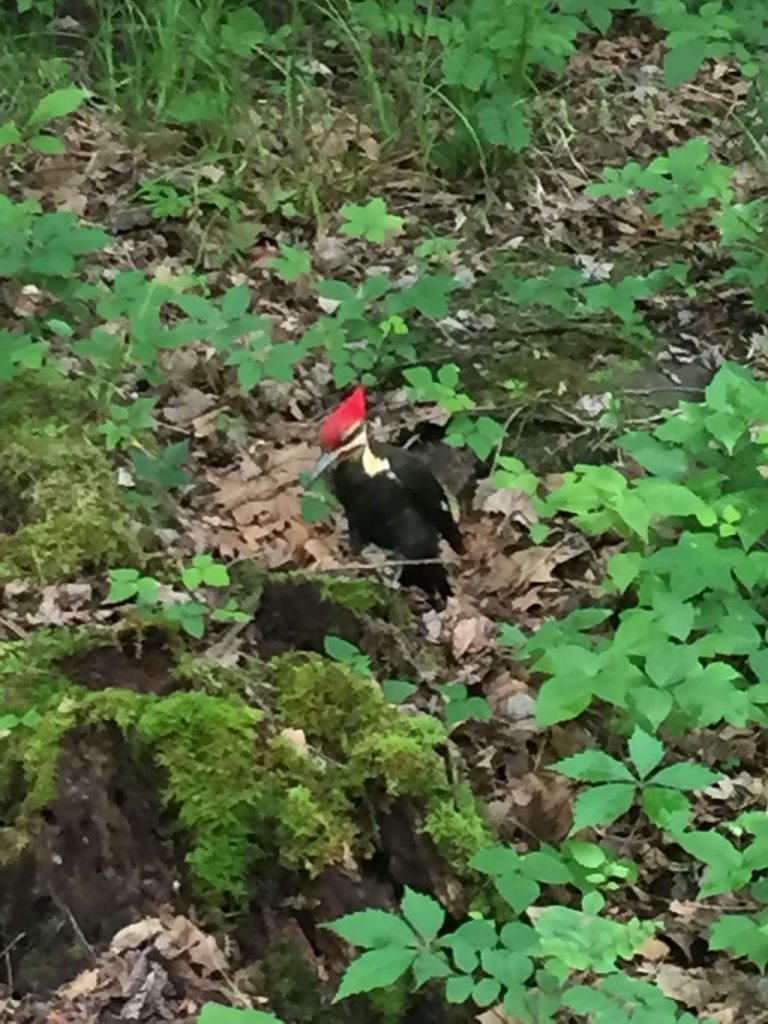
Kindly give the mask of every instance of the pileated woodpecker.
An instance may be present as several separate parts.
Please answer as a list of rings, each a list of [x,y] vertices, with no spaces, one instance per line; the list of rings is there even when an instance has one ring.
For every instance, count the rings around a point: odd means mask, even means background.
[[[462,553],[463,543],[444,490],[423,460],[409,451],[371,440],[367,437],[365,390],[359,385],[324,421],[320,430],[320,441],[324,452],[313,469],[312,480],[331,468],[331,487],[345,510],[353,549],[359,550],[363,543],[371,543],[395,553],[405,561],[435,560],[431,564],[403,565],[400,577],[401,585],[416,585],[429,594],[446,597],[452,593],[445,568],[437,562],[441,536],[457,552]]]

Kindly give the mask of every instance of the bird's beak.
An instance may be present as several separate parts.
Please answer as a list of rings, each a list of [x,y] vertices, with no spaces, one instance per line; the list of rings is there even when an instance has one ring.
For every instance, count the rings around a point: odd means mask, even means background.
[[[324,453],[320,456],[312,470],[309,477],[309,484],[315,481],[335,463],[341,453],[337,450]]]

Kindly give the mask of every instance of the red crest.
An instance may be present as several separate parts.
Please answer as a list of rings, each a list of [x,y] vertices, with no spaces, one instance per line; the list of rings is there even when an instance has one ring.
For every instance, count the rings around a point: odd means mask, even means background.
[[[327,451],[332,451],[339,447],[348,431],[353,426],[364,421],[366,417],[366,411],[365,390],[363,386],[357,386],[348,397],[341,402],[328,416],[322,424],[320,430],[320,440],[322,448]]]

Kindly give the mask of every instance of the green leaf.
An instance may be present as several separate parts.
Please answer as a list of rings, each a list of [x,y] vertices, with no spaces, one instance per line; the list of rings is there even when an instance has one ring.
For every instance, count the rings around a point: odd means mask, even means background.
[[[583,829],[595,825],[608,825],[625,813],[633,803],[635,792],[635,785],[617,783],[598,786],[586,790],[580,793],[574,805],[574,820],[570,834],[574,834]]]
[[[204,1004],[197,1019],[197,1024],[283,1024],[274,1014],[252,1009],[238,1009],[210,1002]]]
[[[684,794],[672,789],[650,786],[643,791],[642,798],[643,807],[649,819],[661,828],[673,834],[681,832],[687,825],[691,815],[691,806]]]
[[[687,81],[695,75],[708,54],[707,40],[702,37],[687,40],[684,44],[679,45],[669,50],[664,59],[664,75],[666,85],[670,88],[675,88]]]
[[[474,987],[472,993],[472,998],[476,1005],[482,1008],[489,1006],[497,1000],[501,991],[501,986],[499,982],[491,978],[486,978],[477,983]]]
[[[14,121],[8,121],[0,125],[0,149],[8,145],[21,142],[21,134],[17,126]]]
[[[443,978],[451,975],[452,971],[446,957],[441,953],[435,953],[428,950],[421,950],[417,956],[412,966],[413,973],[417,988],[435,978]]]
[[[27,127],[34,127],[56,118],[70,114],[81,106],[89,94],[86,90],[75,87],[69,87],[52,92],[40,100],[27,122]]]
[[[347,204],[342,207],[341,214],[347,221],[340,228],[340,233],[355,237],[364,237],[370,241],[378,243],[385,242],[388,234],[400,228],[404,222],[404,218],[389,214],[384,199],[376,197],[363,206]]]
[[[686,474],[688,467],[688,458],[682,450],[670,447],[646,432],[637,431],[626,434],[620,437],[617,442],[620,447],[627,452],[639,463],[652,474],[670,479],[678,479]]]
[[[42,154],[50,155],[60,154],[65,152],[66,148],[62,140],[56,136],[51,134],[37,134],[29,138],[28,142],[31,147]]]
[[[440,939],[440,945],[452,949],[458,945],[462,945],[474,951],[479,951],[495,948],[498,943],[497,930],[495,924],[485,919],[469,919],[461,924],[457,929]]]
[[[356,959],[345,972],[340,985],[332,1001],[334,1004],[351,995],[393,985],[409,968],[415,960],[417,953],[416,949],[406,949],[398,947],[386,947],[365,952]]]
[[[110,588],[104,603],[118,603],[127,600],[136,595],[140,576],[139,570],[129,569],[114,569],[109,571]]]
[[[329,923],[325,923],[323,927],[339,935],[351,944],[369,949],[393,946],[416,947],[417,939],[412,929],[398,915],[379,909],[371,908],[348,914]]]
[[[401,909],[405,918],[411,926],[428,945],[437,935],[445,922],[445,912],[438,902],[429,896],[415,891],[406,886],[405,893],[401,902]]]
[[[768,932],[765,923],[760,923],[752,916],[745,914],[724,914],[712,924],[709,942],[709,948],[713,950],[726,950],[736,957],[745,957],[751,960],[763,973],[768,962]]]
[[[417,685],[406,680],[394,679],[386,679],[381,684],[383,693],[386,699],[392,703],[397,704],[401,703],[406,700],[415,693],[419,689]]]
[[[460,1004],[466,1002],[470,997],[475,986],[474,979],[470,976],[453,976],[447,980],[445,994],[447,1002],[451,1004]]]
[[[507,88],[497,88],[490,97],[480,100],[476,108],[479,128],[486,141],[514,152],[523,152],[531,143],[531,132],[525,100],[519,93]]]
[[[636,552],[614,554],[608,562],[608,574],[618,590],[623,593],[636,578],[643,567],[644,560],[642,555]]]
[[[312,269],[310,253],[306,250],[298,247],[280,244],[280,257],[274,257],[268,261],[268,266],[275,270],[278,275],[283,281],[290,282],[296,281],[303,276],[310,274]]]
[[[633,776],[629,769],[621,762],[602,751],[592,749],[570,756],[552,765],[551,769],[559,772],[571,778],[588,782],[634,782]]]
[[[641,780],[646,778],[649,773],[659,764],[664,755],[664,748],[662,743],[656,738],[639,728],[635,728],[628,744],[630,757],[637,770],[638,775]]]
[[[324,650],[327,655],[337,661],[356,666],[360,661],[366,657],[356,646],[340,637],[333,635],[326,635],[323,642],[324,646]]]
[[[712,771],[705,766],[693,761],[684,761],[664,768],[654,775],[652,779],[653,784],[681,790],[689,790],[704,789],[712,785],[722,778],[721,774]]]

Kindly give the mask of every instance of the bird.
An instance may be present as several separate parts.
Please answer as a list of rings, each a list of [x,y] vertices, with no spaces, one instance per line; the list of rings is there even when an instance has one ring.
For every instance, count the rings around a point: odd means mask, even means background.
[[[425,461],[415,453],[369,438],[366,423],[366,390],[359,384],[324,420],[318,433],[322,452],[310,475],[312,482],[329,471],[329,482],[346,515],[353,552],[360,551],[367,542],[394,554],[405,562],[422,562],[426,564],[404,564],[400,576],[401,586],[417,586],[429,596],[445,599],[453,593],[446,570],[439,560],[440,543],[443,538],[458,553],[463,553],[463,540],[445,492]]]

